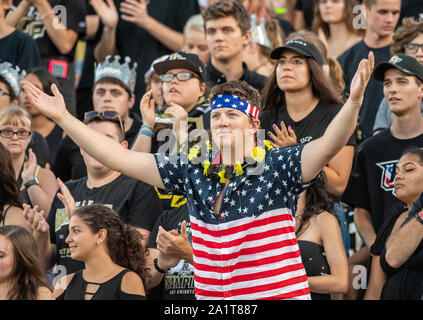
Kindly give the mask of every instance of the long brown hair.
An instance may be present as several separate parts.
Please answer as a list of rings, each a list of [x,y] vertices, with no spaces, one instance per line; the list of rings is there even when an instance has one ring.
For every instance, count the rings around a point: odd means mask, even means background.
[[[38,295],[38,291],[40,287],[46,287],[52,292],[52,286],[44,279],[43,271],[38,256],[38,251],[36,243],[32,235],[23,227],[13,225],[0,227],[0,234],[6,237],[11,243],[13,247],[14,263],[12,274],[10,276],[10,289],[8,295],[8,300],[36,300]]]
[[[7,205],[23,208],[21,200],[21,196],[19,186],[16,179],[12,160],[9,151],[0,142],[0,207],[0,221],[4,220],[3,219],[3,208]]]
[[[313,96],[324,102],[331,104],[344,104],[340,96],[337,92],[332,82],[328,78],[322,68],[313,58],[305,57],[306,62],[310,73],[310,79],[312,86],[312,90]],[[277,83],[276,74],[277,64],[274,68],[272,73],[268,79],[263,90],[263,97],[262,102],[263,110],[286,108],[286,104],[285,93],[279,87]]]
[[[324,64],[327,64],[329,67],[329,81],[332,81],[335,88],[338,93],[343,97],[344,92],[345,88],[345,83],[343,77],[343,72],[342,68],[337,60],[327,56],[328,55],[326,46],[322,40],[313,32],[305,30],[301,30],[290,34],[286,41],[297,39],[301,39],[312,43],[318,48],[322,55],[324,59]]]
[[[344,15],[344,20],[346,25],[349,32],[360,36],[364,36],[364,30],[359,28],[353,28],[353,22],[354,18],[353,9],[359,3],[354,0],[343,0],[345,4]],[[318,0],[314,7],[314,15],[312,25],[312,32],[318,33],[319,28],[321,28],[327,38],[330,38],[329,24],[323,21],[319,7],[320,1],[322,0]]]
[[[143,237],[134,227],[123,223],[117,213],[112,209],[106,206],[99,204],[94,204],[82,207],[77,209],[73,214],[81,218],[94,235],[104,228],[107,232],[106,240],[108,251],[113,262],[120,266],[130,269],[135,272],[143,279],[148,275],[148,270],[145,265],[145,256],[147,253],[141,242]]]

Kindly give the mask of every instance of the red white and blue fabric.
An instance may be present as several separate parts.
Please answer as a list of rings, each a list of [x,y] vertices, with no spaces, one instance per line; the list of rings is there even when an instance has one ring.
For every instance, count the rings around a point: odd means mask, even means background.
[[[224,94],[220,94],[215,97],[211,105],[212,110],[220,108],[232,108],[240,111],[246,114],[253,119],[259,119],[259,108],[254,105],[249,104],[247,100],[241,98],[235,95]]]
[[[163,182],[166,189],[183,194],[187,197],[192,232],[195,290],[197,299],[310,299],[310,292],[306,275],[295,234],[295,220],[293,216],[299,194],[308,186],[301,183],[301,155],[304,145],[287,148],[275,148],[268,151],[255,174],[235,175],[226,187],[216,179],[203,175],[203,166],[190,163],[180,154],[155,154],[156,162]],[[215,201],[223,190],[219,215],[213,211]],[[208,160],[212,161],[211,153]]]

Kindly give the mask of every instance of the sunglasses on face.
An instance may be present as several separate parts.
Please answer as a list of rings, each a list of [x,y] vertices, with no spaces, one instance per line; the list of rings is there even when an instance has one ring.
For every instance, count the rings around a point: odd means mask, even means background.
[[[87,124],[96,120],[109,120],[118,124],[120,124],[119,125],[124,136],[125,136],[125,131],[123,123],[118,113],[114,111],[105,111],[101,112],[95,111],[89,111],[84,114],[84,123]]]
[[[160,75],[160,78],[162,82],[169,82],[173,80],[175,76],[180,81],[186,81],[193,77],[199,79],[194,73],[188,72],[182,72],[175,74],[169,73]]]
[[[2,129],[4,130],[0,130],[0,136],[4,137],[2,138],[6,138],[10,139],[11,138],[16,134],[19,139],[24,140],[31,136],[32,132],[31,131],[23,130],[14,131],[10,129]]]
[[[413,54],[417,53],[419,48],[421,48],[423,52],[423,44],[411,43],[408,44],[405,44],[404,47],[405,51],[406,51]]]

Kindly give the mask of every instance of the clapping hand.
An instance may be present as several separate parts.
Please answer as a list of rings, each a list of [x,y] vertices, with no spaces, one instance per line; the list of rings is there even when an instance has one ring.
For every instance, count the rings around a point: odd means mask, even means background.
[[[283,121],[281,123],[281,129],[279,129],[277,125],[273,123],[273,128],[275,131],[277,135],[276,136],[271,132],[269,130],[268,134],[271,139],[273,140],[269,142],[275,147],[287,147],[292,146],[297,144],[297,138],[291,126],[288,126],[288,130],[286,127]]]
[[[37,161],[35,153],[34,154],[31,148],[28,151],[28,159],[24,164],[23,169],[21,175],[23,183],[25,183],[34,178],[34,173],[36,169],[37,165]]]
[[[146,0],[126,0],[120,4],[120,12],[124,14],[121,15],[122,20],[134,23],[141,27],[145,28],[148,23],[148,18],[150,17],[147,10],[147,4],[148,4]]]
[[[69,190],[65,184],[58,178],[57,181],[60,189],[60,193],[57,194],[57,196],[62,203],[63,203],[65,207],[65,211],[68,219],[69,220],[74,211],[77,209],[75,201]]]
[[[23,215],[30,225],[33,231],[34,232],[38,233],[42,233],[49,232],[49,226],[45,219],[46,219],[46,214],[44,210],[38,211],[39,207],[37,205],[32,208],[31,207],[31,206],[27,204],[23,204],[24,209],[23,211]]]
[[[103,24],[111,29],[116,27],[118,23],[119,17],[119,15],[113,0],[90,0],[90,4],[94,9],[100,18]]]

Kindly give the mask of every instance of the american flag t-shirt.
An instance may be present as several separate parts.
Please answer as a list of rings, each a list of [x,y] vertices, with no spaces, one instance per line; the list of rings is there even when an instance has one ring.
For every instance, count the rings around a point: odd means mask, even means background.
[[[194,264],[195,289],[197,299],[310,299],[310,290],[295,235],[295,221],[292,215],[296,208],[296,204],[299,194],[308,186],[301,184],[301,153],[304,145],[294,147],[272,149],[268,151],[262,164],[262,173],[254,175],[236,175],[225,188],[224,184],[203,175],[203,167],[182,161],[180,155],[155,155],[160,174],[166,188],[186,194],[191,223]],[[223,189],[222,200],[219,214],[213,213],[214,203]]]

